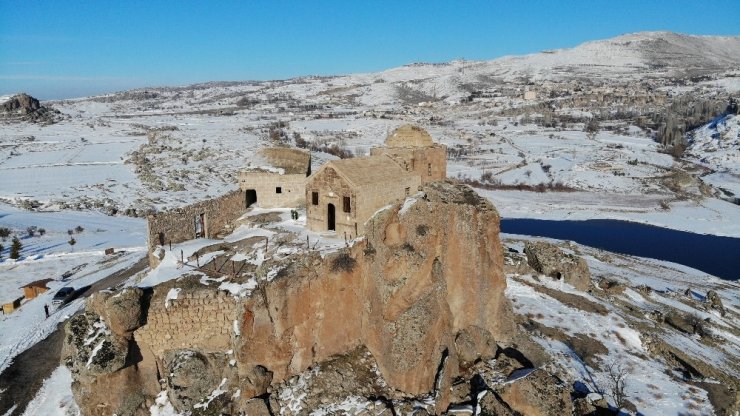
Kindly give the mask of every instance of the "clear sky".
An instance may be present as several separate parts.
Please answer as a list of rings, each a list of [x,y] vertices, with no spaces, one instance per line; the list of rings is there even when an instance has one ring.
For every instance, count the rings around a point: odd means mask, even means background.
[[[326,75],[376,71],[414,62],[440,62],[454,59],[487,60],[505,55],[531,53],[546,49],[571,47],[588,40],[603,39],[629,32],[663,30],[694,34],[740,35],[740,0],[681,0],[461,1],[371,1],[349,0],[323,1],[240,1],[212,0],[206,1],[0,0],[0,95],[24,91],[43,99],[73,97],[147,86],[178,85],[216,80],[253,80],[282,79],[302,75]]]

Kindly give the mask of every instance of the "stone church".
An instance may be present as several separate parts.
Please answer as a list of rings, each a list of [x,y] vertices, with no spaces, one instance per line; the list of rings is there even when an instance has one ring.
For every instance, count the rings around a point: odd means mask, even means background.
[[[416,193],[421,184],[431,181],[444,180],[446,176],[446,147],[435,143],[424,129],[409,125],[405,125],[398,128],[387,137],[384,147],[371,149],[371,156],[331,161],[327,163],[308,179],[305,189],[307,227],[315,232],[332,231],[348,239],[364,234],[364,225],[380,208],[403,199],[411,194]]]

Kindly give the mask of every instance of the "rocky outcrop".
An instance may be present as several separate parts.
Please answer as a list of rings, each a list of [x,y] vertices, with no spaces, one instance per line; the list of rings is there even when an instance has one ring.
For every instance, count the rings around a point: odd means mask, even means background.
[[[262,280],[249,297],[237,298],[194,277],[157,285],[149,295],[132,288],[118,295],[106,294],[88,304],[88,311],[107,323],[111,335],[130,342],[127,363],[110,374],[147,378],[138,383],[144,405],[153,403],[161,379],[171,403],[180,411],[229,409],[237,413],[262,404],[251,399],[274,391],[289,380],[323,366],[322,383],[349,395],[354,390],[363,395],[398,400],[426,395],[434,398],[437,413],[448,408],[453,381],[472,364],[494,357],[500,343],[506,343],[514,333],[510,306],[504,294],[503,258],[499,236],[499,217],[494,207],[467,187],[450,183],[429,183],[418,196],[380,212],[366,224],[367,235],[352,246],[324,257],[309,251],[281,264],[270,265],[279,269],[272,281]],[[99,379],[83,371],[74,373],[80,387],[75,390],[76,399],[86,409],[120,409],[122,400],[88,393]],[[314,406],[331,393],[323,387],[324,394],[306,395],[307,406]],[[71,353],[67,364],[84,368],[85,354]],[[369,367],[377,383],[369,383]]]
[[[580,257],[570,254],[565,253],[555,245],[547,242],[537,241],[526,241],[525,247],[528,263],[533,269],[540,273],[556,279],[562,279],[576,288],[583,291],[588,290],[591,284],[591,280],[590,271],[585,261]]]
[[[708,291],[706,296],[706,300],[710,308],[718,311],[721,316],[725,316],[726,312],[720,297],[715,290]]]
[[[526,374],[496,388],[495,392],[511,409],[524,415],[533,416],[546,416],[569,415],[573,413],[573,406],[570,396],[570,389],[547,371],[540,369],[535,370],[520,370]]]
[[[0,105],[0,111],[7,113],[15,112],[21,114],[27,114],[40,109],[41,107],[39,100],[25,93],[21,93],[12,97],[7,101]]]
[[[12,97],[3,103],[0,103],[0,119],[12,121],[28,121],[44,123],[54,123],[60,115],[59,111],[48,107],[42,106],[37,99],[25,93],[21,93]]]

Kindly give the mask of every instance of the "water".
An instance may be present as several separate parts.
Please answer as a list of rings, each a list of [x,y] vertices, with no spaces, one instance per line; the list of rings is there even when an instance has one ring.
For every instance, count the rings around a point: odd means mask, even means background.
[[[619,253],[651,258],[673,262],[691,267],[726,280],[737,281],[740,277],[740,238],[723,237],[686,232],[630,222],[614,220],[561,221],[553,220],[521,219],[501,219],[501,230],[505,233],[538,236],[564,240],[571,240],[584,245]]]

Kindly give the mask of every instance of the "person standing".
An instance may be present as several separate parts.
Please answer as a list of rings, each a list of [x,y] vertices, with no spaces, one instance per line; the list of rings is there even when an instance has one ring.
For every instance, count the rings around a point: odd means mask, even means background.
[[[49,312],[49,308],[47,304],[45,304],[44,307],[45,314],[47,319],[48,319],[50,315]]]

